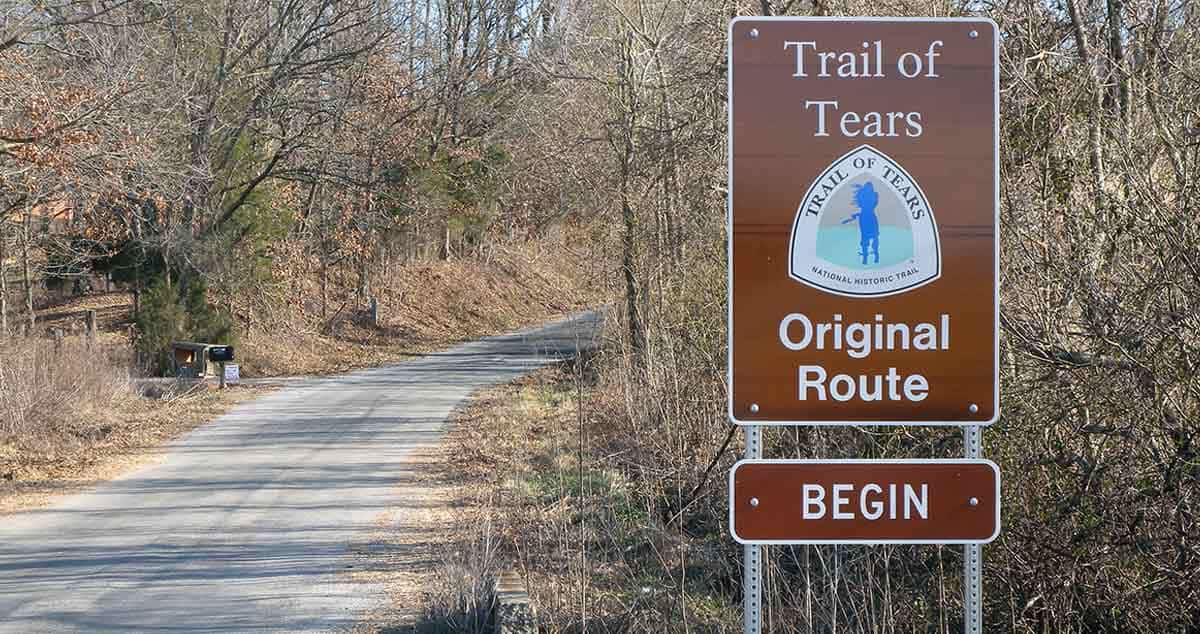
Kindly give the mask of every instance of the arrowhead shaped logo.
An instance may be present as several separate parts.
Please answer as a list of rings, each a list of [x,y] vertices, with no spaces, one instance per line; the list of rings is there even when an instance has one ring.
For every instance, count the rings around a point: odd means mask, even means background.
[[[919,185],[897,162],[869,145],[862,145],[834,161],[810,186],[797,210],[791,235],[789,274],[795,280],[826,292],[847,297],[879,297],[904,293],[939,279],[941,272],[940,242],[933,211]]]

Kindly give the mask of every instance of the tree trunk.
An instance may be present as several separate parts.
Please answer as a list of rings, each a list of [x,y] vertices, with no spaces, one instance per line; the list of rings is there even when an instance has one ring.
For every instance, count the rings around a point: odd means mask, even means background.
[[[28,332],[32,333],[36,320],[34,309],[32,279],[30,264],[30,251],[29,246],[32,221],[32,210],[26,212],[26,216],[21,235],[22,278],[28,327]]]
[[[7,224],[0,218],[0,334],[6,338],[9,336],[8,311],[7,296],[8,298],[7,267]]]
[[[1107,218],[1106,177],[1102,138],[1102,116],[1104,109],[1104,89],[1087,36],[1087,30],[1075,0],[1068,0],[1067,5],[1069,15],[1075,35],[1080,63],[1085,67],[1091,101],[1088,111],[1089,123],[1089,148],[1093,199],[1097,215],[1095,222],[1097,229],[1089,239],[1090,244],[1099,245],[1085,251],[1084,258],[1076,258],[1086,263],[1087,270],[1093,273],[1098,271],[1100,259],[1095,255],[1103,250],[1107,240],[1107,234],[1104,228],[1108,226]],[[1073,235],[1079,236],[1079,232],[1074,231]],[[1074,218],[1069,213],[1067,218]]]
[[[1125,63],[1125,48],[1122,40],[1125,29],[1123,14],[1125,10],[1124,0],[1107,0],[1107,14],[1109,37],[1109,61],[1113,76],[1110,82],[1110,106],[1116,111],[1120,118],[1122,126],[1122,133],[1127,132],[1127,126],[1129,118],[1129,79]]]
[[[623,241],[622,266],[624,273],[627,317],[630,340],[636,363],[640,363],[641,357],[645,347],[645,339],[641,321],[638,287],[635,270],[636,263],[635,246],[636,216],[629,199],[628,158],[622,160],[621,204],[624,228]]]
[[[161,258],[164,269],[164,280],[169,288],[172,284],[172,277],[168,254],[165,245],[161,253]],[[181,289],[182,291],[182,284]]]
[[[636,242],[637,218],[632,204],[630,179],[635,150],[634,137],[636,133],[637,107],[632,66],[631,44],[632,36],[626,36],[619,70],[620,80],[619,84],[621,113],[623,118],[619,150],[620,158],[620,178],[622,218],[624,231],[622,243],[622,266],[624,274],[627,316],[629,333],[635,364],[641,365],[646,342],[642,319],[638,284],[636,276]]]
[[[142,236],[142,227],[140,218],[135,215],[134,220],[134,228],[135,244],[138,255],[134,269],[133,300],[133,313],[135,322],[140,316],[140,303],[142,291],[143,278],[142,273],[144,258],[144,246],[141,240]]]
[[[540,21],[540,32],[538,35],[539,39],[544,40],[548,37],[552,27],[552,22],[555,10],[556,10],[555,3],[547,1],[543,1],[540,6],[541,10]]]
[[[326,247],[322,246],[322,255],[320,259],[320,284],[321,306],[321,319],[323,326],[328,317],[328,304],[329,260],[328,255],[324,253]],[[323,245],[325,240],[322,240]]]
[[[679,216],[677,209],[680,188],[678,174],[680,162],[679,150],[674,133],[674,110],[669,91],[664,65],[660,57],[656,54],[656,64],[660,86],[661,127],[665,135],[665,150],[663,158],[665,175],[662,185],[665,203],[666,239],[668,251],[672,266],[671,271],[680,271],[678,265],[683,257],[683,242]]]
[[[95,345],[98,335],[98,316],[96,310],[86,310],[86,325],[87,341],[89,345]]]
[[[408,24],[407,43],[407,63],[409,75],[413,77],[417,76],[416,59],[417,22],[416,18],[417,12],[417,0],[410,0],[407,17]]]
[[[357,298],[360,302],[367,298],[369,290],[369,274],[368,267],[369,261],[366,252],[360,252],[358,256],[358,279]]]

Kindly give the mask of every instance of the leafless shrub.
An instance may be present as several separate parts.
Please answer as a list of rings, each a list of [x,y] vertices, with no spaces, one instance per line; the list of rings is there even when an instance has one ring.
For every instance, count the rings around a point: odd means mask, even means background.
[[[495,583],[500,567],[500,543],[490,518],[484,517],[481,521],[472,523],[468,533],[446,553],[433,585],[427,589],[429,597],[418,631],[432,634],[446,632],[469,634],[491,633],[491,621],[495,600]]]
[[[0,339],[0,434],[7,437],[35,436],[48,426],[62,425],[91,413],[113,407],[125,399],[134,398],[128,367],[116,363],[105,354],[87,346],[83,341],[69,340],[58,342],[29,338]]]

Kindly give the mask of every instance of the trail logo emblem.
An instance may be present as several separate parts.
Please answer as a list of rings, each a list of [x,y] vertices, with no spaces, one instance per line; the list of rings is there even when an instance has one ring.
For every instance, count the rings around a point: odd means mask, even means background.
[[[937,228],[932,209],[918,183],[897,162],[869,145],[862,145],[834,161],[809,187],[797,209],[790,240],[789,276],[797,281],[832,294],[850,297],[880,297],[904,293],[934,281],[941,276],[941,254]]]

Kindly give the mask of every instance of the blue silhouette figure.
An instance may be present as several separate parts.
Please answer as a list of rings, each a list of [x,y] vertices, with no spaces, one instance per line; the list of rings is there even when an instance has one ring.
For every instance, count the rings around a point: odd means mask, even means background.
[[[875,211],[879,201],[879,196],[870,181],[860,186],[856,185],[854,198],[859,211],[840,223],[847,224],[852,222],[857,218],[859,223],[862,264],[868,265],[868,248],[873,247],[874,263],[878,264],[880,260],[879,251],[879,222]]]

